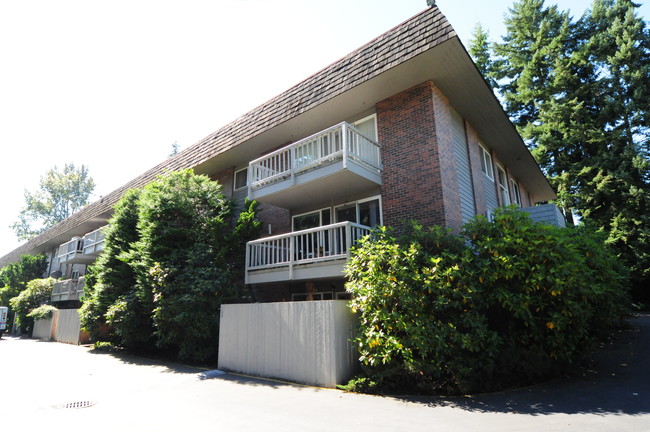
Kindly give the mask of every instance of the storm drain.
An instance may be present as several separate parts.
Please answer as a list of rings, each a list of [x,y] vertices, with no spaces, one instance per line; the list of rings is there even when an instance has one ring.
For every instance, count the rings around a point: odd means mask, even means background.
[[[68,409],[76,409],[89,407],[95,405],[95,402],[91,401],[78,401],[74,402],[71,402],[61,405],[61,408]]]

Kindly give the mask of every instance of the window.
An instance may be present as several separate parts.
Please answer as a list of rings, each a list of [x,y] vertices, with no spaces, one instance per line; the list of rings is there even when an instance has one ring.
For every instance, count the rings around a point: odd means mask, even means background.
[[[334,292],[313,292],[312,295],[312,299],[316,301],[317,300],[334,300]],[[309,297],[309,293],[293,293],[292,296],[292,301],[307,301]]]
[[[487,149],[481,145],[479,146],[480,152],[481,170],[486,176],[492,180],[494,179],[494,175],[491,155]]]
[[[335,209],[336,222],[350,221],[371,227],[375,227],[382,224],[381,217],[381,205],[379,197],[374,197],[367,199],[358,201],[355,203],[340,206]]]
[[[501,206],[506,206],[510,204],[510,200],[508,187],[508,183],[506,174],[505,169],[500,166],[497,167],[498,175],[499,189],[501,201]]]
[[[372,140],[377,141],[377,136],[376,115],[372,115],[364,118],[353,123],[354,127],[358,129],[362,133]]]
[[[294,216],[293,215],[292,222],[292,231],[298,231],[313,228],[321,226],[328,225],[331,223],[330,211],[329,207],[324,209],[319,210]]]
[[[234,190],[241,189],[248,186],[248,169],[247,167],[242,169],[235,172],[234,179]]]
[[[371,227],[375,227],[382,224],[381,215],[381,208],[380,197],[374,197],[343,205],[334,208],[334,220],[332,220],[332,209],[326,208],[293,216],[292,219],[292,231],[298,231],[321,226],[329,225],[333,223],[348,221]]]
[[[514,179],[511,179],[512,196],[513,196],[514,203],[515,203],[520,206],[522,206],[520,191],[518,184]]]

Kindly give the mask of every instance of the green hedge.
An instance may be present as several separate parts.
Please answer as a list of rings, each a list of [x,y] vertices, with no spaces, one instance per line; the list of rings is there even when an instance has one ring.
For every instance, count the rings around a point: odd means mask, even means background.
[[[184,360],[203,362],[214,359],[216,355],[220,307],[223,302],[236,301],[242,281],[246,241],[256,236],[261,225],[256,219],[257,203],[247,201],[237,220],[232,216],[232,202],[221,192],[221,185],[202,175],[195,175],[190,169],[166,174],[139,191],[130,191],[118,202],[106,234],[106,248],[87,278],[88,292],[84,299],[81,316],[82,324],[94,337],[133,351],[157,351]]]
[[[493,223],[480,216],[465,225],[460,237],[439,226],[427,229],[414,225],[405,236],[397,238],[384,228],[378,230],[355,250],[347,271],[347,289],[353,294],[352,309],[359,314],[361,324],[356,340],[366,376],[351,383],[351,387],[389,392],[400,391],[461,393],[492,390],[535,382],[554,375],[579,361],[628,312],[625,274],[613,253],[605,247],[601,237],[580,228],[561,228],[533,223],[527,213],[510,208],[497,211]]]
[[[10,300],[10,306],[15,312],[15,318],[16,324],[20,327],[23,332],[31,335],[33,328],[34,318],[30,313],[35,309],[42,305],[50,302],[55,279],[50,277],[43,279],[34,279],[28,282],[25,289],[17,296]]]

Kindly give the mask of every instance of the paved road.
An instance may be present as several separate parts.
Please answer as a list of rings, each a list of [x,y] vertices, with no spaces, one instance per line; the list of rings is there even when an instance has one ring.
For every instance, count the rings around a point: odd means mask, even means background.
[[[332,431],[551,431],[650,431],[650,316],[646,315],[633,320],[634,330],[620,332],[617,342],[597,357],[593,369],[582,377],[502,393],[460,398],[395,398],[367,396],[228,375],[200,380],[203,370],[131,357],[97,353],[83,347],[5,337],[0,342],[0,379],[2,394],[0,409],[0,431],[98,431]],[[75,409],[62,407],[73,402],[91,402],[93,406]]]

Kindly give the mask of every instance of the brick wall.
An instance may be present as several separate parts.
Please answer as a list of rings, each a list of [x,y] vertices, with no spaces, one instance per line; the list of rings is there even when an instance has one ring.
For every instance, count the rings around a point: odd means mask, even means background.
[[[378,139],[382,146],[382,159],[384,166],[381,188],[384,224],[399,228],[410,220],[419,220],[423,225],[445,224],[445,211],[443,197],[443,189],[436,133],[433,94],[433,83],[426,82],[377,103]]]
[[[211,176],[211,180],[216,181],[222,185],[222,192],[225,196],[229,197],[233,196],[234,169],[235,168],[230,168],[215,175]]]
[[[291,232],[291,219],[289,210],[282,208],[266,204],[261,204],[259,208],[259,218],[263,223],[262,231],[260,234],[261,237],[272,235],[276,235]],[[271,225],[271,232],[269,235],[269,225]]]
[[[261,204],[258,208],[258,217],[263,223],[263,228],[259,236],[269,236],[269,223],[272,228],[272,235],[286,233],[291,231],[290,216],[289,211],[286,209],[265,204]],[[224,195],[230,197],[234,202],[234,216],[237,217],[243,208],[243,204],[248,192],[245,188],[234,190],[234,174],[236,170],[232,167],[217,174],[212,176],[211,179],[219,182],[223,187],[222,191]],[[235,224],[236,218],[233,222]]]
[[[439,157],[442,162],[440,168],[440,173],[442,180],[442,184],[446,225],[457,233],[463,224],[462,216],[460,188],[458,176],[457,158],[455,153],[452,120],[449,101],[436,86],[432,87],[434,106],[434,111],[436,126],[436,133]]]

